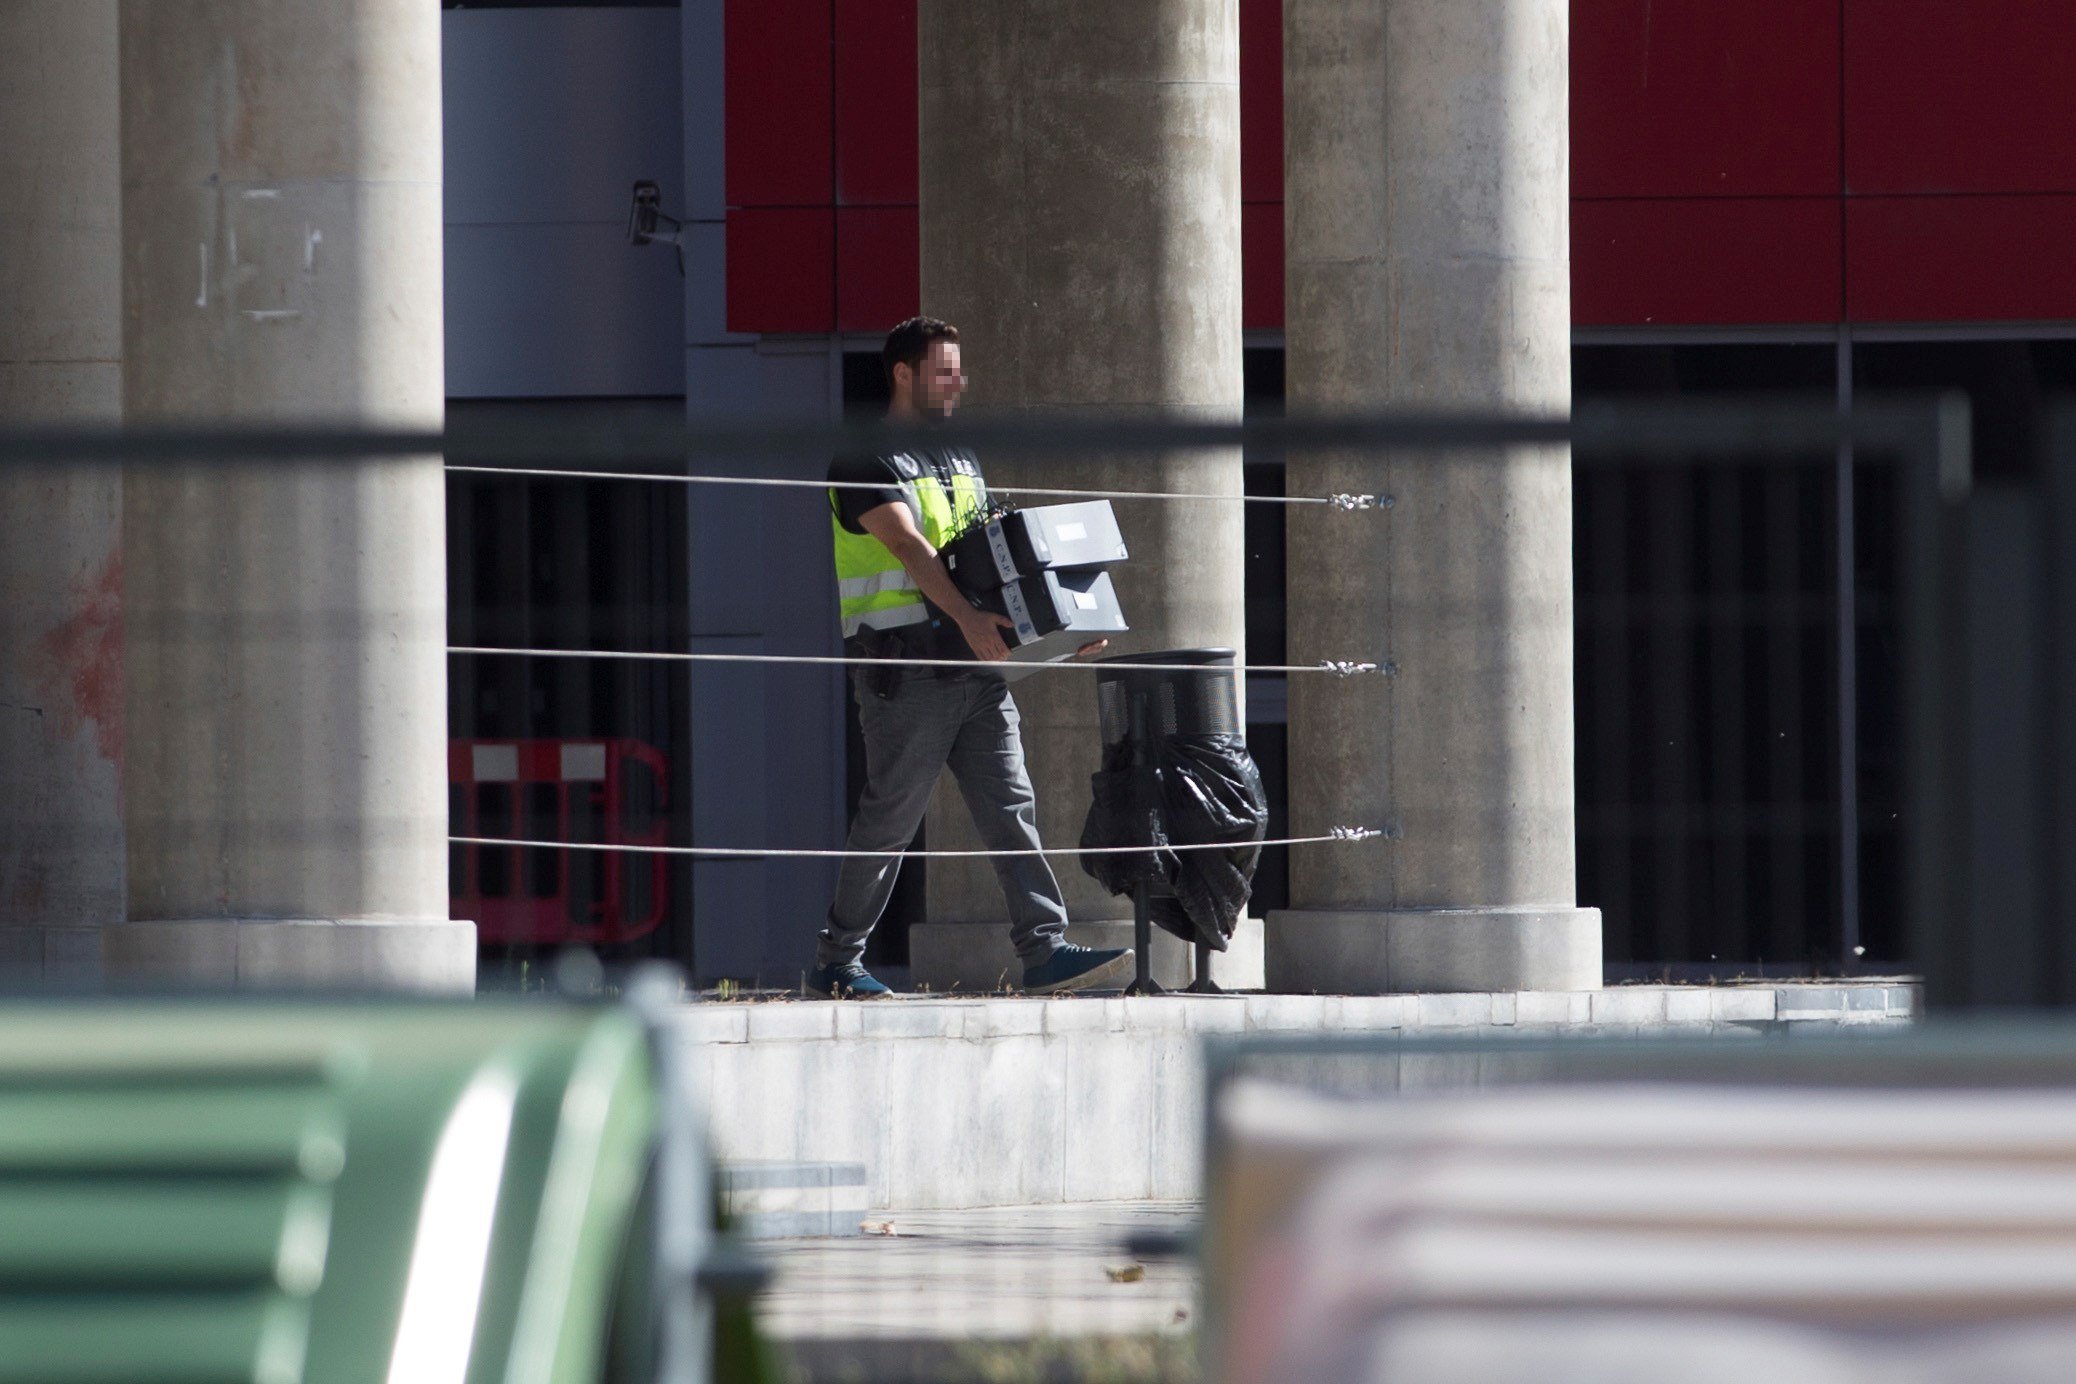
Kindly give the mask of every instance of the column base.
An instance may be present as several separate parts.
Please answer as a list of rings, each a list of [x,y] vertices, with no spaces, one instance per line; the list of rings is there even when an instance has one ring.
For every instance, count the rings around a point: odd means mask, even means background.
[[[1266,982],[1271,993],[1353,994],[1591,990],[1602,985],[1602,928],[1600,911],[1593,908],[1521,907],[1517,908],[1353,911],[1294,910],[1271,913],[1267,919]]]
[[[933,992],[989,993],[1019,986],[1022,968],[1009,944],[1006,926],[999,923],[921,923],[910,925],[909,936],[911,982],[919,989],[926,986]],[[1226,952],[1213,954],[1210,968],[1213,981],[1227,990],[1260,990],[1264,977],[1264,925],[1259,919],[1241,919]],[[1153,930],[1152,973],[1156,982],[1169,989],[1184,988],[1193,981],[1194,947],[1158,928]],[[1071,923],[1067,938],[1076,944],[1100,948],[1133,946],[1133,922],[1128,919]]]
[[[108,925],[102,932],[102,962],[107,979],[117,985],[219,989],[304,989],[408,991],[466,995],[475,992],[477,930],[472,922],[443,919],[213,919],[129,921]]]
[[[0,926],[0,987],[67,989],[92,989],[101,979],[101,927],[53,925],[37,926]]]

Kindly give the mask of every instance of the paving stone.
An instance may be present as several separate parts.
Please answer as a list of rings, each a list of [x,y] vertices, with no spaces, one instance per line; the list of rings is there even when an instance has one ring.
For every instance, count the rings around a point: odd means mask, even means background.
[[[100,981],[103,975],[100,928],[96,927],[71,928],[54,926],[44,931],[43,971],[45,983],[54,986],[90,986]]]
[[[684,1007],[679,1031],[697,1041],[711,1043],[739,1043],[747,1040],[749,1005],[733,1003],[695,1003]]]
[[[1378,996],[1349,996],[1340,998],[1338,1020],[1341,1031],[1351,1034],[1400,1030],[1413,1020],[1416,1010],[1415,997],[1402,995],[1382,995]]]
[[[1321,1031],[1327,1006],[1321,997],[1292,995],[1249,995],[1245,1000],[1247,1027],[1255,1031]]]
[[[1806,985],[1781,986],[1776,993],[1776,1017],[1784,1019],[1795,1017],[1823,1017],[1836,1020],[1846,1010],[1846,992],[1840,988]]]
[[[1201,996],[1191,998],[1184,1011],[1188,1031],[1200,1033],[1229,1032],[1245,1030],[1247,1014],[1245,998],[1238,996]]]
[[[786,1041],[834,1038],[836,1004],[826,1002],[804,1001],[763,1003],[748,1005],[748,1041]]]
[[[1713,1017],[1711,992],[1704,988],[1669,988],[1665,993],[1667,1024],[1689,1025],[1709,1023]]]
[[[1027,1000],[995,1002],[974,1006],[971,1012],[982,1018],[985,1036],[992,1038],[1041,1035],[1044,1031],[1046,1002],[1040,998]]]
[[[1591,1022],[1596,1025],[1659,1025],[1666,1020],[1666,992],[1664,988],[1653,986],[1626,986],[1607,989],[1590,994]]]
[[[1158,1100],[1155,1084],[1155,1042],[1150,1036],[1085,1033],[1065,1038],[1065,1136],[1062,1171],[1066,1187],[1074,1189],[1079,1200],[1124,1200],[1151,1196],[1155,1113]]]
[[[1203,1129],[1204,1076],[1199,1041],[1192,1035],[1173,1035],[1154,1043],[1152,1051],[1154,1100],[1150,1195],[1162,1199],[1194,1196],[1201,1187],[1201,1149]]]
[[[1106,1031],[1108,1019],[1102,1000],[1085,998],[1058,998],[1043,1001],[1043,1030],[1047,1035],[1091,1031]]]
[[[1516,1023],[1520,1026],[1562,1025],[1572,1021],[1574,1001],[1578,1001],[1581,1008],[1585,1008],[1588,1000],[1586,995],[1572,992],[1532,991],[1516,993],[1515,998]]]
[[[1776,992],[1772,987],[1715,987],[1709,990],[1711,1017],[1718,1022],[1736,1022],[1773,1021],[1777,1016]]]
[[[1106,1016],[1110,1021],[1111,1031],[1127,1031],[1151,1034],[1180,1033],[1187,1030],[1189,1009],[1198,1002],[1198,997],[1171,990],[1167,994],[1106,1000]]]
[[[971,1378],[974,1366],[957,1355],[975,1339],[1064,1340],[1080,1337],[1128,1337],[1185,1332],[1195,1325],[1197,1273],[1193,1256],[1147,1258],[1138,1281],[1117,1283],[1104,1271],[1123,1262],[1126,1240],[1145,1233],[1187,1234],[1202,1216],[1195,1203],[1180,1201],[874,1213],[866,1218],[888,1224],[895,1233],[852,1238],[766,1242],[759,1251],[775,1270],[774,1282],[756,1301],[757,1320],[814,1379]],[[925,1357],[916,1347],[935,1342],[939,1354]]]
[[[44,944],[43,929],[35,927],[0,927],[0,972],[10,973],[18,977],[41,978],[44,958]]]
[[[940,1001],[880,1000],[862,1003],[860,1011],[861,1031],[864,1038],[932,1038],[956,1036],[963,1030],[962,1005]]]
[[[1422,994],[1416,997],[1414,1024],[1421,1028],[1464,1027],[1489,1023],[1491,1018],[1491,997],[1482,993]]]

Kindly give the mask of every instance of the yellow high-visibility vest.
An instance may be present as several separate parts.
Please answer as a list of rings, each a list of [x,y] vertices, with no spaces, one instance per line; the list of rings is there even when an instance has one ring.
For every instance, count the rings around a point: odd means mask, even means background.
[[[838,491],[829,491],[835,567],[844,637],[849,638],[867,628],[886,630],[924,622],[930,617],[923,595],[897,557],[873,535],[852,533],[843,526],[838,507]],[[985,491],[978,475],[955,473],[948,489],[926,462],[903,453],[892,458],[902,477],[898,486],[909,499],[924,538],[934,547],[940,548],[983,511]]]

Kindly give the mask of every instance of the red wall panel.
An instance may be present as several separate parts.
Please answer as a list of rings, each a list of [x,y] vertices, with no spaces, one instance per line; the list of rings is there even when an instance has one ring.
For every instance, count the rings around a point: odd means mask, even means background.
[[[1281,329],[1285,323],[1285,262],[1284,207],[1280,202],[1242,204],[1242,316],[1245,329]]]
[[[2076,191],[2076,100],[2072,100],[2072,67],[2076,67],[2076,7],[2065,0],[1846,0],[1847,174],[1855,193]]]
[[[726,0],[724,175],[730,206],[827,206],[832,198],[832,72],[830,0]]]
[[[918,197],[917,0],[835,0],[834,102],[836,196],[840,205],[863,206],[914,205]]]
[[[1836,199],[1676,199],[1573,203],[1573,321],[1581,325],[1788,324],[1838,321],[1842,298],[1841,210]]]
[[[1571,76],[1573,191],[1579,197],[1766,196],[1836,193],[1840,179],[1839,12],[1831,0],[1573,0]],[[1959,5],[1976,0],[1936,0]]]
[[[835,233],[833,208],[731,209],[726,221],[726,321],[731,332],[826,333],[835,325]]]
[[[1907,322],[2076,319],[2076,208],[2076,196],[1854,198],[1847,204],[1848,310],[1853,321]]]
[[[919,311],[919,217],[915,207],[895,208],[840,208],[836,213],[836,310],[838,330],[849,332],[884,332]]]
[[[1240,34],[1241,170],[1242,200],[1249,202],[1281,201],[1283,194],[1283,77],[1282,0],[1240,0],[1239,16]]]

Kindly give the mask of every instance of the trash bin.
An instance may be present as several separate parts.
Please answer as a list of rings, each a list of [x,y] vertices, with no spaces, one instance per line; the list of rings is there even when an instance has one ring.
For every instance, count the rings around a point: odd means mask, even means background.
[[[1153,924],[1197,945],[1197,989],[1208,990],[1208,954],[1225,950],[1248,900],[1267,819],[1266,796],[1240,722],[1234,650],[1213,648],[1154,652],[1103,659],[1096,674],[1103,765],[1092,781],[1092,803],[1081,842],[1083,850],[1137,848],[1082,857],[1083,869],[1112,893],[1134,897],[1139,973],[1131,992],[1153,992],[1147,949]],[[1180,846],[1223,846],[1227,849],[1175,851]]]

